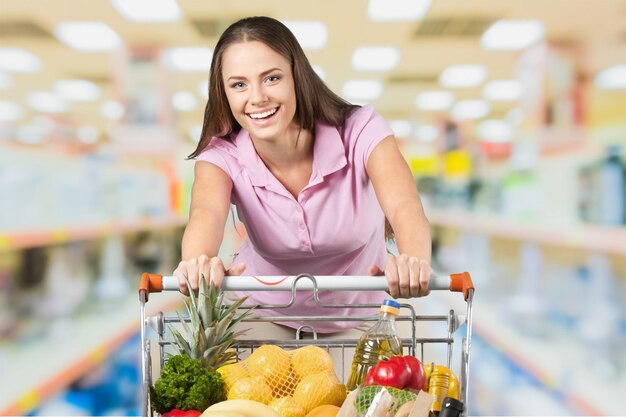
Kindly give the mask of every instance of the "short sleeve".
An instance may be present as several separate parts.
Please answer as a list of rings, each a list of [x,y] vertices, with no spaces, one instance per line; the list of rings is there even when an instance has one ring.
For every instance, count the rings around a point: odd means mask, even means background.
[[[197,161],[204,161],[209,162],[217,166],[221,169],[233,180],[238,176],[241,170],[237,159],[235,146],[229,142],[215,137],[210,143],[197,157]]]
[[[345,134],[353,147],[355,161],[361,160],[365,167],[368,159],[375,146],[388,136],[393,135],[393,132],[384,118],[374,110],[371,106],[367,105],[358,109],[351,114],[346,121],[345,128]]]

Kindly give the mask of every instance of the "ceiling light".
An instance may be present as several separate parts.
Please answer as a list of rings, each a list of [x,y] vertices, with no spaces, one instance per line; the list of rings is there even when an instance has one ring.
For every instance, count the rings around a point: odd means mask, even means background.
[[[189,92],[182,91],[175,93],[172,97],[172,104],[175,109],[182,112],[186,111],[190,111],[194,110],[197,106],[197,100],[195,96]]]
[[[35,110],[46,113],[62,113],[67,112],[68,108],[67,102],[51,92],[39,91],[29,93],[26,100],[28,105]]]
[[[198,92],[203,99],[206,100],[208,99],[209,91],[209,84],[208,80],[203,80],[198,86]]]
[[[345,83],[342,90],[344,96],[349,99],[354,100],[373,100],[379,97],[383,90],[383,86],[380,81],[372,80],[350,80]]]
[[[83,52],[105,52],[117,50],[122,44],[122,39],[109,26],[104,23],[96,21],[84,21],[80,22],[64,22],[57,25],[53,31],[58,40],[68,46]]]
[[[445,91],[428,91],[419,94],[416,99],[416,108],[420,110],[427,111],[439,111],[448,109],[451,106],[455,99],[453,94],[449,92]]]
[[[421,20],[426,14],[430,8],[431,0],[369,0],[368,4],[367,13],[370,20],[375,21],[414,21]]]
[[[42,62],[39,57],[28,51],[22,48],[8,47],[0,47],[0,70],[8,72],[21,73],[33,73],[41,70],[42,66]]]
[[[409,138],[413,131],[413,125],[410,121],[406,120],[391,120],[389,124],[396,137],[405,138]]]
[[[116,101],[111,100],[103,102],[100,108],[100,111],[103,117],[107,119],[114,120],[118,120],[122,118],[125,113],[125,109],[123,105]]]
[[[474,87],[483,83],[487,77],[487,71],[485,67],[480,65],[455,65],[447,68],[443,71],[439,78],[439,81],[443,86],[453,88],[463,88]]]
[[[315,50],[324,48],[327,44],[328,34],[326,23],[319,21],[295,21],[289,20],[282,22],[287,26],[297,39],[301,47],[306,50]]]
[[[202,131],[202,125],[197,125],[194,126],[189,130],[188,134],[192,141],[196,143],[200,142]]]
[[[205,47],[176,47],[174,48],[168,48],[165,52],[165,61],[169,68],[177,71],[186,72],[209,72],[212,56],[212,49]]]
[[[78,79],[74,79],[72,80],[60,80],[55,83],[53,88],[55,92],[60,98],[71,101],[77,101],[84,102],[97,100],[101,94],[100,88],[94,83],[89,81]]]
[[[81,142],[88,143],[93,143],[97,142],[100,137],[100,132],[94,126],[86,125],[77,129],[76,133],[77,137]]]
[[[514,101],[519,99],[522,94],[522,86],[520,82],[516,80],[494,80],[485,85],[482,91],[482,95],[485,100],[494,101]]]
[[[17,120],[21,118],[23,113],[21,106],[13,102],[9,101],[0,101],[0,122],[5,121],[13,121]]]
[[[526,48],[539,41],[544,38],[545,30],[543,23],[537,20],[499,20],[490,26],[483,34],[481,38],[481,44],[483,48],[493,50],[518,50]]]
[[[111,0],[112,4],[118,12],[124,16],[127,20],[135,22],[174,22],[179,20],[182,16],[182,12],[176,0]]]
[[[400,60],[400,53],[398,48],[389,46],[375,46],[371,47],[360,47],[355,50],[352,56],[352,65],[356,70],[365,71],[385,71],[390,70],[396,67]]]
[[[416,137],[419,141],[427,143],[435,141],[440,135],[440,130],[436,126],[430,125],[419,125],[416,130]]]
[[[457,120],[468,120],[479,119],[489,114],[491,110],[489,105],[486,101],[480,100],[464,100],[456,103],[451,111],[452,117]]]
[[[320,78],[320,79],[324,80],[326,75],[326,74],[325,70],[321,67],[317,65],[313,65],[313,69]]]
[[[595,76],[594,83],[597,88],[606,89],[626,89],[626,64],[622,64],[609,67],[601,71]]]
[[[477,135],[481,140],[489,142],[510,142],[513,137],[513,130],[510,124],[503,120],[485,120],[478,125],[476,131]]]

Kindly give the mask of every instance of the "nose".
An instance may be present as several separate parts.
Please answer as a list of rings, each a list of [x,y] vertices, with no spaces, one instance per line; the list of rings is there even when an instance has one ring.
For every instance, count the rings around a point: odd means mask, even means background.
[[[260,105],[266,103],[268,100],[264,87],[262,84],[257,84],[259,85],[255,85],[251,86],[251,93],[250,100],[253,105]]]

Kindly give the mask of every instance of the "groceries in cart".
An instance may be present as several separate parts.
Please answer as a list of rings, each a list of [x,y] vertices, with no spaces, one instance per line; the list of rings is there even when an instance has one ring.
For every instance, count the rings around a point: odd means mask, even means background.
[[[364,321],[369,327],[356,340],[304,339],[279,341],[259,340],[241,340],[246,330],[239,324],[252,323],[261,317],[263,306],[245,307],[245,297],[229,305],[224,295],[203,279],[198,293],[193,293],[186,300],[186,314],[168,318],[161,314],[157,325],[145,318],[146,293],[159,291],[164,287],[152,288],[148,278],[143,279],[140,293],[142,320],[142,347],[144,355],[144,416],[151,415],[153,411],[166,417],[189,416],[217,417],[244,416],[301,417],[377,417],[425,417],[429,416],[452,417],[463,414],[466,408],[469,343],[464,342],[460,378],[453,374],[450,365],[452,340],[449,336],[459,327],[454,315],[444,316],[416,316],[411,306],[392,300],[383,300],[378,318],[370,316]],[[448,320],[448,338],[420,338],[415,335],[415,321]],[[161,367],[159,375],[152,381],[149,343],[146,337],[146,322],[158,330]],[[448,347],[448,360],[446,364],[429,362],[424,356],[423,345],[428,343],[442,343]],[[403,319],[412,323],[413,335],[408,338],[399,336],[395,321]],[[471,329],[471,303],[474,286],[470,282],[456,286],[458,291],[472,290],[466,300],[468,304],[467,328]],[[351,374],[344,380],[338,369],[347,362]],[[453,288],[454,283],[438,284],[435,280],[435,287]],[[409,310],[411,316],[399,315],[401,308]],[[330,354],[334,348],[340,348],[341,356]],[[419,343],[422,349],[419,361],[416,347]],[[351,357],[345,347],[355,348]],[[323,285],[322,276],[313,285]]]

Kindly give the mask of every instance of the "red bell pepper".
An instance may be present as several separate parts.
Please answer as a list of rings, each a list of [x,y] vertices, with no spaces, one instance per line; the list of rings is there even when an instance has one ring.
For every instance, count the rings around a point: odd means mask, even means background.
[[[402,357],[402,358],[410,369],[411,377],[407,388],[416,392],[416,394],[420,390],[428,391],[428,385],[426,381],[426,377],[425,372],[423,366],[419,360],[412,356],[408,355]]]
[[[400,357],[393,357],[388,360],[382,360],[368,371],[364,382],[364,386],[379,385],[403,389],[411,377],[410,370],[402,360],[396,360]]]
[[[202,413],[196,410],[186,410],[174,409],[162,415],[162,417],[199,417]]]
[[[364,382],[364,386],[376,385],[393,387],[400,389],[407,389],[416,392],[425,388],[425,372],[419,360],[411,356],[395,356],[386,360],[382,360],[368,371]]]

